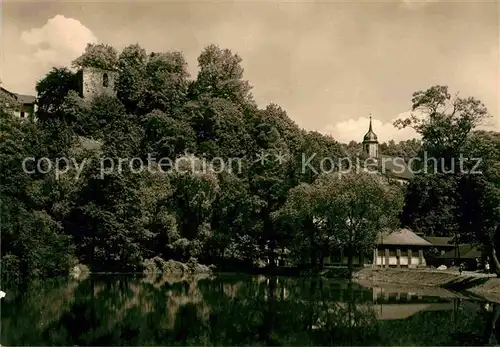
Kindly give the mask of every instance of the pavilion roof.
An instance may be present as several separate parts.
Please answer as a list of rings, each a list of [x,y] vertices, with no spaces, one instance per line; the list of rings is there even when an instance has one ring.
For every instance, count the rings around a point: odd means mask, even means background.
[[[455,245],[455,243],[453,241],[453,237],[441,237],[427,236],[422,237],[433,245],[441,247],[454,247]]]
[[[385,231],[378,234],[377,241],[377,245],[397,245],[420,246],[432,246],[432,244],[423,238],[417,235],[409,229],[405,228],[395,230],[391,231]]]

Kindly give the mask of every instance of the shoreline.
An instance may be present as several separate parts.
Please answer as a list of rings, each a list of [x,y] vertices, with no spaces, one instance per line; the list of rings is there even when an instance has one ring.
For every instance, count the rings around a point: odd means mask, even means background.
[[[369,267],[355,270],[352,276],[353,281],[365,287],[374,287],[378,286],[391,287],[397,287],[402,290],[417,291],[433,296],[482,299],[500,304],[500,279],[493,274],[485,274],[465,272],[461,275],[454,271],[444,271],[429,269],[415,269],[373,268]],[[186,277],[202,274],[219,276],[229,273],[252,275],[277,276],[338,278],[348,279],[347,269],[343,267],[323,269],[322,271],[317,271],[295,268],[276,268],[272,270],[268,268],[254,269],[250,271],[219,271],[196,263],[196,269],[189,269],[186,264],[173,261],[162,261],[145,273],[124,273],[98,272],[84,271],[77,271],[71,276],[75,279],[83,279],[91,275],[137,275],[147,277]]]
[[[461,275],[450,271],[444,271],[425,269],[391,269],[365,268],[358,271],[353,274],[353,280],[364,286],[389,285],[394,285],[410,289],[431,290],[437,292],[446,293],[444,291],[454,296],[474,297],[493,302],[500,303],[500,279],[493,275],[465,273]]]

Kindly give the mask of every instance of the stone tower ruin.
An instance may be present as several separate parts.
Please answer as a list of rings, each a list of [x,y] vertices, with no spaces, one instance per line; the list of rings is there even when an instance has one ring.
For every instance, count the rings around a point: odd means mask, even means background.
[[[98,95],[102,95],[103,94],[112,96],[116,96],[115,88],[115,84],[118,77],[118,73],[114,71],[106,70],[97,68],[87,67],[82,69],[78,73],[78,80],[80,84],[80,95],[85,99],[90,99]]]

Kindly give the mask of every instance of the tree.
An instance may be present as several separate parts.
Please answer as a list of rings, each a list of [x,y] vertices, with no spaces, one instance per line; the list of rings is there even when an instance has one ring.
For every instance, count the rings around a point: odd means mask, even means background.
[[[115,48],[109,45],[103,44],[104,43],[96,44],[88,43],[83,54],[78,57],[72,62],[72,66],[76,68],[84,68],[89,67],[102,69],[109,70],[116,70],[118,61],[117,52]]]
[[[465,168],[470,171],[474,169],[478,173],[482,174],[489,182],[491,182],[497,186],[500,186],[500,133],[491,131],[474,131],[468,139],[467,143],[464,150],[464,156],[470,157],[470,162],[467,162]],[[474,167],[478,163],[479,164],[475,169]]]
[[[362,143],[359,143],[353,140],[349,142],[349,144],[343,146],[350,157],[354,157],[359,156],[362,152]],[[381,154],[384,149],[385,143],[384,143],[380,145],[380,148]]]
[[[500,249],[500,188],[489,182],[481,175],[464,175],[460,181],[458,190],[460,198],[458,204],[458,218],[460,222],[460,240],[477,244],[483,247],[490,259],[494,270],[499,278],[500,276],[500,265],[497,254],[497,249]]]
[[[72,91],[78,92],[79,89],[78,84],[77,75],[68,69],[66,68],[53,68],[45,77],[38,81],[36,85],[37,96],[37,104],[38,108],[37,113],[37,117],[43,121],[50,118],[61,117],[61,112],[64,101],[69,92]]]
[[[465,152],[469,158],[476,158],[480,160],[479,167],[474,168],[476,163],[466,166],[469,171],[463,174],[458,182],[458,191],[459,197],[457,205],[457,215],[460,222],[460,240],[464,242],[472,242],[482,247],[490,259],[494,270],[500,278],[500,265],[498,259],[497,252],[500,248],[500,133],[476,131],[468,139]]]
[[[456,178],[447,174],[442,174],[436,173],[434,174],[418,175],[409,183],[405,197],[405,203],[402,215],[402,224],[409,227],[413,230],[429,236],[456,236],[458,229],[458,223],[456,215],[457,183]]]
[[[315,221],[313,228],[317,233],[311,233],[308,237],[312,247],[322,244],[328,243],[331,249],[345,249],[348,259],[348,269],[352,274],[354,252],[364,252],[373,248],[377,234],[385,228],[395,227],[398,223],[398,218],[402,204],[402,192],[399,186],[386,182],[382,176],[372,174],[351,172],[347,174],[328,174],[320,176],[312,185],[302,185],[292,191],[283,211],[299,229],[303,228],[303,223],[313,217]],[[320,238],[313,240],[319,234]],[[311,258],[315,255],[314,249]]]
[[[422,137],[422,146],[419,156],[421,160],[420,172],[409,186],[407,191],[402,223],[416,229],[431,234],[446,236],[454,236],[458,243],[457,234],[460,227],[457,218],[456,209],[458,196],[457,189],[461,174],[460,154],[465,154],[466,146],[472,130],[488,117],[487,109],[480,101],[471,97],[463,98],[456,96],[452,98],[446,86],[434,86],[424,91],[419,91],[413,94],[412,105],[413,114],[409,117],[395,122],[395,126],[402,128],[409,126],[414,128]]]
[[[117,97],[125,106],[128,112],[140,117],[155,110],[159,110],[177,119],[186,100],[190,81],[185,58],[181,52],[153,52],[148,55],[146,51],[137,44],[133,44],[124,48],[117,60],[117,65],[119,76],[116,85]]]
[[[9,197],[4,197],[1,204],[2,226],[2,245],[3,249],[2,260],[3,269],[2,277],[16,281],[28,278],[50,277],[67,274],[72,263],[72,246],[70,238],[61,231],[61,226],[49,215],[43,211],[32,210]]]
[[[146,77],[145,85],[138,104],[139,114],[145,114],[157,109],[173,116],[178,109],[185,103],[188,89],[188,82],[189,74],[187,70],[187,63],[181,52],[169,52],[165,53],[151,53],[147,61],[145,68],[147,79]],[[141,86],[140,81],[139,84],[137,88]],[[140,73],[141,69],[137,71]]]
[[[276,121],[277,114],[283,120],[285,115],[278,107],[270,106],[264,110],[252,113],[253,119],[248,122],[255,124],[249,131],[256,144],[250,151],[252,159],[261,156],[261,160],[255,161],[249,165],[246,176],[250,185],[251,194],[256,196],[262,203],[260,211],[260,218],[262,222],[261,236],[259,242],[262,252],[266,254],[271,268],[276,267],[277,250],[285,248],[282,230],[275,223],[272,216],[285,202],[287,191],[293,186],[292,174],[293,164],[289,147],[280,132],[281,128]]]
[[[198,146],[198,154],[210,158],[218,157],[227,159],[232,158],[240,158],[251,155],[249,148],[248,132],[244,122],[244,115],[239,109],[237,105],[225,99],[205,97],[199,100],[191,102],[185,106],[184,113],[189,123],[195,132]]]
[[[429,157],[433,156],[444,160],[447,168],[451,165],[451,159],[457,157],[465,144],[469,133],[489,116],[486,107],[478,100],[472,97],[462,98],[457,95],[452,98],[448,91],[448,87],[436,85],[424,91],[414,92],[412,100],[412,110],[414,113],[409,117],[395,121],[394,125],[399,128],[412,127],[422,136],[423,149],[428,153]]]
[[[187,261],[190,256],[199,257],[205,249],[206,244],[210,241],[212,234],[209,223],[212,213],[212,205],[219,190],[217,177],[212,168],[208,166],[199,158],[192,155],[186,155],[179,158],[175,161],[175,169],[170,174],[170,179],[173,189],[173,193],[168,205],[170,210],[175,214],[177,222],[180,238],[171,246],[177,254],[184,253],[181,260]],[[183,249],[184,252],[179,252]]]
[[[143,260],[152,254],[145,247],[156,236],[146,228],[150,221],[150,210],[143,189],[146,172],[141,174],[134,173],[128,165],[124,165],[118,170],[119,163],[115,163],[115,169],[102,176],[99,160],[95,159],[91,161],[84,174],[85,184],[75,198],[75,202],[64,221],[65,229],[70,232],[77,246],[77,254],[83,263],[90,265],[92,271],[108,271],[139,270]]]
[[[346,165],[339,159],[344,159],[350,154],[340,144],[331,137],[323,135],[317,132],[303,132],[298,150],[294,154],[294,161],[295,171],[294,175],[297,184],[299,182],[311,183],[315,181],[317,177],[323,173],[338,171],[339,165]]]
[[[227,99],[240,106],[244,106],[249,104],[253,104],[253,98],[250,93],[251,87],[247,81],[243,80],[243,69],[240,64],[242,60],[240,56],[227,49],[221,49],[215,45],[209,45],[203,51],[198,58],[199,71],[197,79],[192,86],[191,93],[197,97],[204,95],[219,98]]]
[[[65,97],[60,108],[59,117],[54,118],[63,122],[72,129],[75,134],[82,136],[92,136],[95,131],[93,127],[95,127],[94,121],[91,118],[90,109],[91,103],[84,99],[75,91],[71,90]],[[96,102],[95,98],[91,101]]]
[[[215,253],[216,259],[222,261],[221,267],[225,266],[230,262],[234,261],[239,265],[253,266],[257,256],[260,252],[257,242],[260,231],[263,229],[262,222],[259,218],[260,214],[260,210],[263,206],[263,201],[251,193],[249,183],[235,174],[224,172],[219,175],[219,191],[213,205],[213,211],[211,224],[214,231],[214,236],[212,246]]]
[[[393,228],[397,226],[403,198],[401,188],[396,184],[387,183],[383,177],[366,174],[349,173],[341,176],[325,176],[325,182],[318,182],[327,192],[321,208],[320,219],[325,221],[326,227],[332,231],[340,246],[346,250],[349,272],[352,272],[354,251],[365,252],[373,248],[377,234],[385,228]]]
[[[329,235],[326,230],[321,228],[319,224],[314,222],[318,220],[318,207],[321,202],[319,192],[317,187],[306,183],[303,183],[290,190],[288,197],[284,205],[277,211],[273,215],[277,224],[290,235],[291,241],[289,244],[297,262],[302,263],[308,255],[312,267],[317,267],[319,258],[321,265],[321,252],[329,252],[333,247],[329,241]]]
[[[98,139],[103,139],[111,131],[117,127],[119,127],[122,122],[131,121],[129,116],[126,114],[126,110],[123,104],[115,97],[107,95],[98,95],[92,99],[90,103],[86,102],[83,104],[72,105],[72,109],[76,113],[75,117],[78,118],[78,125],[81,135]],[[68,100],[68,106],[70,101]]]
[[[406,162],[410,160],[408,159],[414,158],[418,156],[421,150],[421,141],[416,139],[409,139],[411,140],[401,141],[396,144],[392,139],[388,143],[384,143],[380,144],[380,153],[388,156],[404,158]]]
[[[142,123],[145,130],[145,134],[143,138],[143,153],[149,153],[154,158],[168,158],[173,159],[187,152],[193,152],[197,149],[196,142],[196,133],[185,120],[179,119],[175,119],[156,109],[142,118]]]
[[[42,157],[49,158],[52,150],[57,151],[62,149],[56,145],[57,150],[52,149],[48,146],[53,138],[51,133],[31,122],[25,122],[6,112],[2,108],[0,133],[2,138],[0,152],[0,218],[2,222],[1,242],[2,246],[2,276],[12,280],[41,277],[53,276],[67,273],[72,262],[72,246],[70,238],[64,233],[53,211],[56,207],[54,199],[62,189],[59,181],[55,180],[53,172],[46,175],[31,170],[37,168],[32,162],[28,163],[25,170],[23,166],[24,159],[32,157],[36,160]],[[59,203],[63,203],[65,196],[57,199]],[[50,161],[50,165],[55,165],[54,161]]]
[[[146,51],[138,44],[126,46],[119,55],[117,64],[119,75],[116,85],[117,97],[125,106],[128,112],[134,115],[138,109],[139,102],[144,94],[147,84],[147,77],[146,66],[148,59]]]

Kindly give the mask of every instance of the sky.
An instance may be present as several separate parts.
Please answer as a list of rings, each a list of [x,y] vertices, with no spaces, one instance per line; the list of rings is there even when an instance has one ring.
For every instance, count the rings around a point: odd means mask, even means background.
[[[138,43],[149,52],[183,51],[194,79],[197,72],[197,57],[208,44],[215,44],[239,54],[243,58],[244,76],[253,86],[252,93],[261,108],[272,102],[280,105],[300,127],[329,134],[341,142],[360,141],[368,128],[368,115],[372,113],[374,130],[381,142],[418,137],[411,129],[398,130],[391,125],[395,119],[409,114],[412,93],[437,85],[447,85],[451,93],[478,98],[488,107],[491,117],[484,129],[500,131],[500,1],[435,1],[392,0],[388,1],[256,1],[89,1],[40,1],[3,0],[1,25],[0,76],[3,87],[17,93],[34,94],[35,84],[53,66],[69,66],[72,60],[82,53],[88,42],[104,42],[120,50],[128,44]]]

